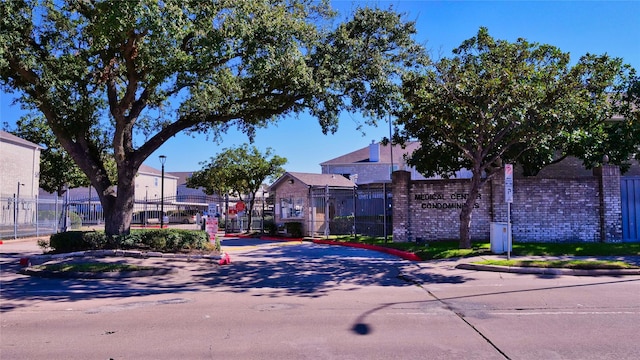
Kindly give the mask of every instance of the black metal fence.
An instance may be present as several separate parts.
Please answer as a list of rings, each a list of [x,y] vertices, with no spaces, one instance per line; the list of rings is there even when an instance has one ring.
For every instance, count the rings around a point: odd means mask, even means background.
[[[353,189],[322,187],[310,188],[310,214],[307,228],[312,236],[345,235],[387,236],[392,234],[391,225],[391,192],[386,183],[381,184],[361,185]]]
[[[374,186],[361,186],[354,190],[317,188],[310,191],[313,212],[308,223],[313,236],[352,234],[360,234],[374,236],[382,236],[391,234],[391,194],[384,184],[378,184]],[[72,199],[50,195],[31,198],[27,197],[18,197],[14,195],[1,195],[2,206],[0,210],[0,239],[20,238],[34,236],[44,236],[68,230],[99,226],[104,223],[104,214],[102,206],[97,197]],[[238,199],[213,196],[201,197],[186,197],[182,196],[150,201],[139,199],[135,201],[132,226],[158,226],[162,215],[165,224],[195,224],[199,215],[219,216],[221,225],[229,234],[253,230],[265,231],[265,223],[272,220],[273,206],[263,199],[256,199],[249,224],[247,211],[232,215],[228,210]]]
[[[2,206],[0,210],[0,239],[21,238],[35,236],[44,236],[67,230],[99,227],[104,224],[104,212],[98,197],[72,198],[50,195],[32,198],[13,195],[1,195]],[[195,224],[204,215],[220,217],[220,226],[230,233],[264,229],[264,222],[272,218],[269,211],[273,207],[266,204],[265,199],[256,199],[252,213],[251,225],[249,224],[247,210],[234,215],[227,210],[240,200],[236,198],[223,198],[216,196],[182,196],[178,197],[167,197],[163,200],[157,199],[152,200],[136,199],[132,219],[132,227],[150,227],[159,226],[162,217],[163,223],[168,225],[185,224]],[[267,213],[266,218],[263,211]]]

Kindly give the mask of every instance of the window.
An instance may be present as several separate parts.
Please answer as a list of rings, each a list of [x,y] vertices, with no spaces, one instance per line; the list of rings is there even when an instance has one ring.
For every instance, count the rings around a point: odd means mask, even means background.
[[[280,198],[280,215],[282,219],[300,218],[304,218],[304,198]]]
[[[154,178],[154,186],[157,187],[158,187],[158,178]]]

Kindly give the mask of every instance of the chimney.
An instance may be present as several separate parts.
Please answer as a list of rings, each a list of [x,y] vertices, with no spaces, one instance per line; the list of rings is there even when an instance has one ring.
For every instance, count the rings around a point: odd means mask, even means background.
[[[369,147],[369,162],[379,162],[380,160],[380,145],[379,143],[375,143],[375,140],[372,140],[372,142]]]

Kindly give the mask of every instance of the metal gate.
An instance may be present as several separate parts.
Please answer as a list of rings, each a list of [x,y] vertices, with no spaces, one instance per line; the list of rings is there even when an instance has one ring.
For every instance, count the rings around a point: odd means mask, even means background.
[[[621,180],[621,195],[622,215],[623,237],[623,241],[640,241],[640,177],[623,177]]]
[[[63,229],[66,223],[64,217],[65,204],[62,198],[56,196],[32,197],[22,197],[18,194],[8,195],[0,195],[0,239],[7,239],[34,236],[43,236],[53,234]]]
[[[309,194],[310,211],[307,228],[312,236],[347,235],[385,236],[391,234],[391,192],[387,188],[386,184],[377,184],[373,185],[359,185],[357,189],[334,188],[328,187],[311,187]]]

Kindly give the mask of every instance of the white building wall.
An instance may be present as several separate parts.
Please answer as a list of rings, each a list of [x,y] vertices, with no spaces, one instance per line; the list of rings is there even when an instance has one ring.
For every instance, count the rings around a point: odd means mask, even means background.
[[[147,197],[149,201],[161,198],[161,189],[162,179],[161,174],[156,174],[138,173],[138,174],[135,180],[135,199],[143,201]],[[177,178],[174,177],[165,173],[164,180],[164,194],[165,198],[170,197],[175,197],[177,194]]]
[[[11,196],[18,191],[18,183],[24,184],[20,186],[20,196],[33,198],[38,194],[40,165],[40,148],[36,146],[30,146],[13,142],[0,137],[0,193],[6,196]]]

